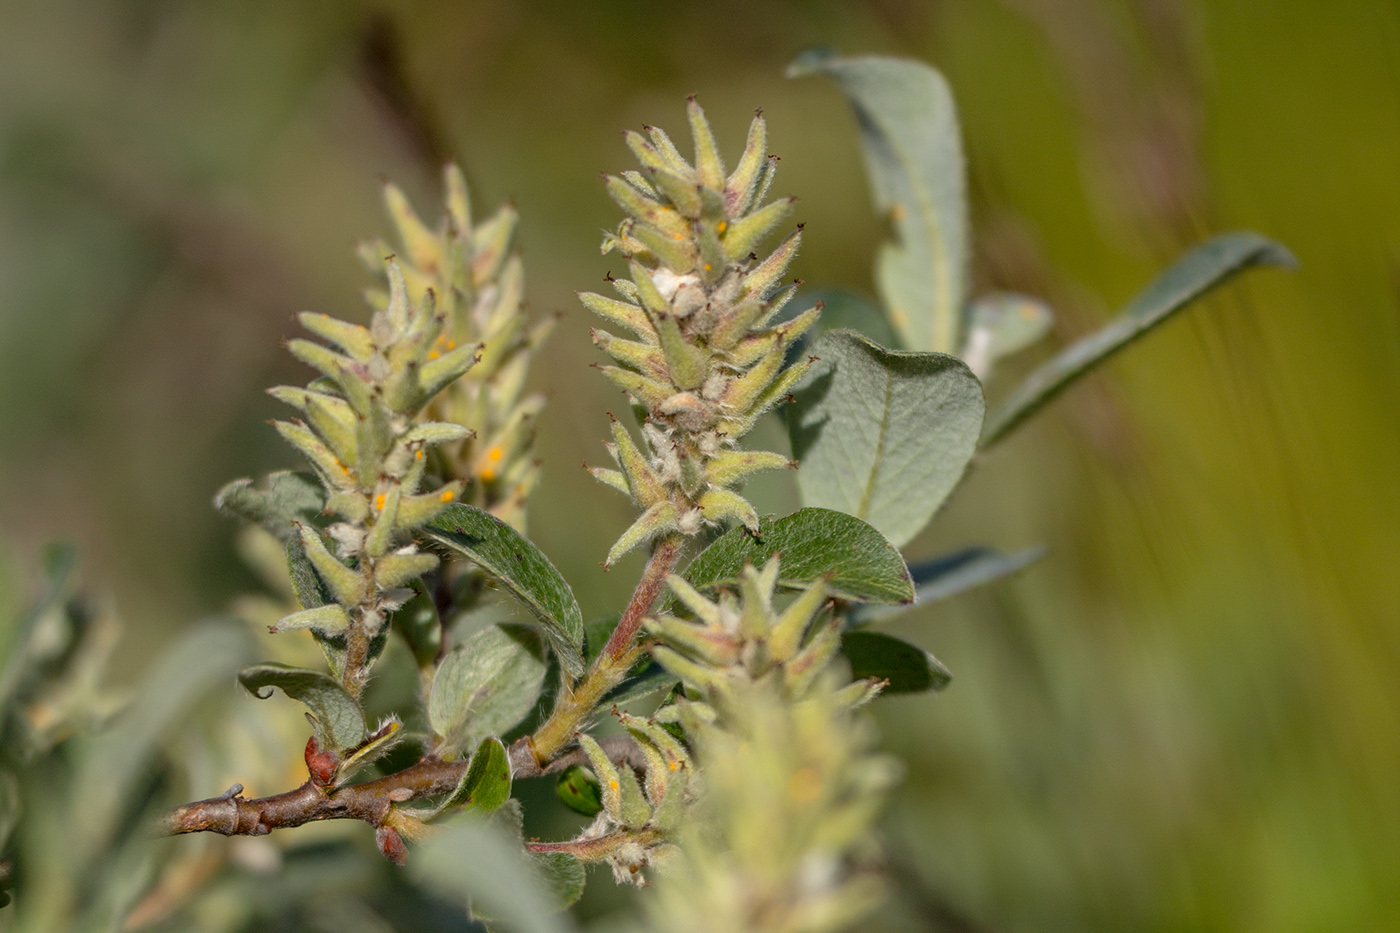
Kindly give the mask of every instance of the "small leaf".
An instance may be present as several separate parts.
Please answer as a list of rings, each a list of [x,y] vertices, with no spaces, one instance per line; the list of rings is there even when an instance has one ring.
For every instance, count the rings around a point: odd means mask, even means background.
[[[506,748],[499,738],[489,737],[481,742],[471,759],[470,764],[455,788],[426,819],[434,819],[459,807],[471,807],[487,814],[501,806],[510,795],[512,776]]]
[[[919,533],[956,485],[974,453],[985,407],[979,383],[962,361],[946,354],[889,351],[848,330],[826,333],[810,350],[819,359],[794,390],[796,401],[788,413],[794,458],[800,461],[798,480],[804,504],[842,511],[867,521],[899,547]]]
[[[561,772],[555,786],[556,795],[570,809],[590,818],[597,815],[603,808],[600,787],[597,779],[586,769],[577,765],[573,765]]]
[[[582,649],[584,630],[581,611],[571,589],[558,571],[535,545],[508,525],[486,512],[464,504],[453,504],[423,529],[431,539],[468,557],[523,601],[539,621],[563,668],[575,678],[583,672]]]
[[[440,665],[434,678],[428,701],[429,720],[434,733],[447,740],[450,752],[470,746],[487,736],[503,734],[531,711],[542,684],[546,668],[542,645],[537,634],[527,627],[518,625],[493,625],[480,630],[450,652]]]
[[[325,493],[319,480],[313,474],[290,471],[277,471],[267,476],[264,489],[256,488],[250,479],[239,479],[225,485],[216,495],[214,502],[216,508],[223,513],[259,524],[285,542],[293,535],[292,523],[296,521],[309,522],[321,512],[325,503]]]
[[[536,871],[553,894],[559,909],[566,909],[576,903],[582,895],[586,882],[586,875],[583,864],[575,857],[566,853],[554,852],[532,853],[529,857]]]
[[[789,78],[822,73],[838,82],[856,112],[873,199],[878,210],[888,214],[897,234],[897,242],[883,245],[877,259],[876,279],[887,310],[907,349],[956,353],[960,348],[968,250],[965,168],[954,101],[942,74],[922,62],[886,57],[840,58],[825,52],[803,54],[788,67]]]
[[[906,603],[914,598],[913,584],[901,555],[874,527],[848,514],[821,508],[805,508],[783,519],[762,518],[758,537],[741,527],[729,530],[694,559],[687,568],[685,577],[696,588],[737,583],[746,564],[761,568],[775,552],[781,555],[779,584],[792,588],[802,587],[819,577],[827,576],[827,589],[833,597],[854,601],[884,603]]]
[[[1219,235],[1194,248],[1162,273],[1103,329],[1076,342],[1030,373],[1016,390],[992,412],[984,428],[981,443],[983,449],[994,444],[1092,368],[1216,286],[1247,269],[1257,265],[1292,267],[1296,261],[1282,245],[1252,232],[1237,232]]]
[[[841,649],[851,666],[853,680],[870,678],[887,681],[884,694],[910,693],[942,690],[951,682],[952,676],[945,666],[929,653],[903,640],[878,632],[862,630],[844,632],[841,637]]]
[[[353,776],[355,771],[378,760],[391,752],[407,735],[402,723],[396,718],[392,718],[381,726],[360,746],[341,763],[338,770],[338,784],[343,783]]]
[[[1035,547],[1008,554],[986,547],[972,547],[910,566],[910,572],[915,584],[915,599],[912,605],[895,607],[859,606],[850,614],[850,625],[860,625],[903,612],[918,606],[939,601],[1016,573],[1040,559],[1045,553],[1045,547]]]
[[[1033,297],[1012,293],[995,293],[977,298],[970,308],[968,334],[959,354],[979,379],[985,382],[997,361],[1027,348],[1041,340],[1050,331],[1054,315],[1045,303]]]
[[[355,701],[336,680],[321,672],[295,668],[270,662],[242,669],[238,676],[242,686],[259,699],[269,698],[273,687],[280,688],[289,696],[306,704],[311,712],[317,739],[322,748],[339,750],[356,748],[365,738],[365,726],[362,712]]]

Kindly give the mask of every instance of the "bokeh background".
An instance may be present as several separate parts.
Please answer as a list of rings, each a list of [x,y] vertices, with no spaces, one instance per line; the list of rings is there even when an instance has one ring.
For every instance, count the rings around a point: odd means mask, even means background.
[[[209,500],[226,480],[295,464],[264,421],[278,412],[261,388],[306,377],[279,348],[301,308],[365,317],[354,241],[387,231],[377,180],[392,176],[428,207],[443,160],[461,159],[482,212],[509,198],[519,207],[532,309],[565,314],[534,376],[552,400],[540,426],[547,476],[532,505],[532,532],[595,615],[624,598],[634,566],[603,574],[597,563],[630,514],[624,500],[590,481],[578,463],[598,460],[614,393],[586,365],[595,358],[572,290],[595,287],[617,258],[598,255],[599,230],[617,221],[596,174],[632,166],[617,131],[649,122],[681,129],[684,96],[696,92],[734,152],[753,108],[763,106],[782,167],[775,192],[799,194],[809,237],[795,272],[811,283],[869,291],[872,250],[886,230],[871,210],[851,116],[832,85],[782,78],[784,64],[810,46],[920,57],[944,69],[960,102],[973,189],[977,285],[1036,293],[1057,309],[1056,344],[1092,330],[1177,252],[1211,232],[1247,226],[1285,242],[1302,260],[1299,272],[1254,271],[1121,357],[988,457],[908,554],[916,558],[966,544],[1048,545],[1048,557],[1016,579],[901,618],[890,629],[937,653],[957,675],[946,694],[881,702],[881,730],[909,765],[887,832],[917,929],[1400,930],[1400,109],[1400,7],[1391,0],[1061,0],[590,2],[0,0],[0,524],[5,552],[22,565],[39,542],[60,537],[83,544],[88,582],[115,594],[129,626],[123,656],[133,662],[250,583]],[[796,506],[785,479],[756,490],[770,512]],[[987,387],[1002,394],[1037,352]]]

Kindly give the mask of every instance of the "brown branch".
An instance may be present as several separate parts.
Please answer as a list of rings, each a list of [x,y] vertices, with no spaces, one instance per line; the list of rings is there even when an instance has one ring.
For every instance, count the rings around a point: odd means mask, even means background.
[[[241,796],[242,785],[236,785],[223,795],[182,805],[164,815],[156,828],[162,836],[198,832],[213,832],[225,835],[263,835],[271,831],[329,819],[357,819],[376,827],[384,824],[393,804],[445,794],[454,789],[469,766],[469,760],[446,761],[427,757],[402,771],[372,781],[331,789],[319,787],[310,781],[293,790],[265,798],[248,799]],[[511,745],[508,754],[514,779],[547,775],[586,761],[586,756],[576,747],[541,768],[531,751],[526,737]],[[609,736],[600,742],[610,760],[636,768],[644,767],[640,751],[629,735]]]

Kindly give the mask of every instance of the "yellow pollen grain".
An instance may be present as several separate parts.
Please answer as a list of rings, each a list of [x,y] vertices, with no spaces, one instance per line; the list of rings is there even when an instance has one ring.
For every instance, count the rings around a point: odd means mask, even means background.
[[[708,263],[704,265],[704,270],[708,272],[708,271],[712,271],[712,266]]]
[[[684,239],[683,235],[679,233],[672,234],[674,240],[680,241]]]
[[[453,500],[454,496],[454,491],[449,488],[443,491],[439,497],[441,502],[449,502]]]
[[[415,459],[420,460],[424,459],[424,452],[420,449],[415,452]]]
[[[433,349],[428,352],[427,357],[430,361],[439,358],[440,354],[436,349]]]
[[[492,461],[499,461],[503,455],[503,451],[501,447],[497,446],[491,448],[488,452],[488,458]]]
[[[720,221],[716,228],[718,233],[723,234],[726,230],[728,225],[726,221]]]
[[[679,762],[673,760],[669,762],[669,770],[674,771],[679,768]]]
[[[619,785],[617,781],[610,781],[609,784],[610,789],[615,791],[619,789]]]
[[[490,482],[494,480],[496,475],[495,470],[487,466],[486,468],[482,469],[479,474],[481,479],[485,482]]]
[[[448,350],[455,349],[456,345],[455,340],[448,339],[446,346]]]
[[[377,511],[381,511],[384,509],[386,502],[386,495],[381,493],[375,497],[375,507]]]

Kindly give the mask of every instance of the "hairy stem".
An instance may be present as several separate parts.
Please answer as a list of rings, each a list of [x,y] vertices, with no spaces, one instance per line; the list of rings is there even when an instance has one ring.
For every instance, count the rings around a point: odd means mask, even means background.
[[[637,587],[605,646],[577,686],[563,690],[551,716],[530,739],[536,762],[542,765],[552,761],[572,739],[580,724],[592,713],[603,696],[626,676],[627,672],[641,655],[635,643],[641,624],[665,589],[666,578],[674,570],[679,559],[684,539],[679,535],[669,535],[658,542],[652,551]]]

